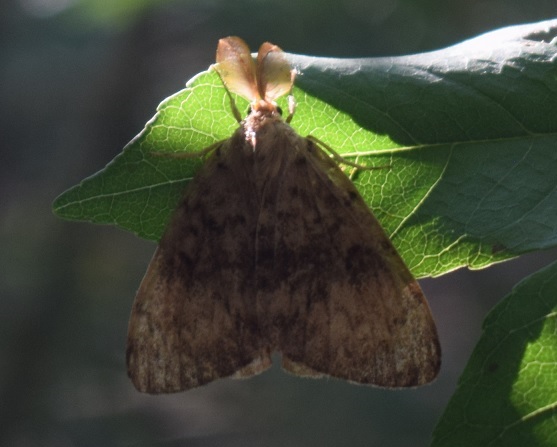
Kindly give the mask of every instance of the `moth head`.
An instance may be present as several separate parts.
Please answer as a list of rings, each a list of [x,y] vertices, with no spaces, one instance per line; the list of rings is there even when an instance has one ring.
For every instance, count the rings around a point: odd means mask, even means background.
[[[229,93],[234,93],[244,98],[250,102],[250,113],[269,116],[282,116],[275,100],[291,92],[297,70],[292,69],[283,52],[279,47],[268,42],[262,44],[256,58],[252,57],[249,48],[245,42],[238,37],[228,37],[219,40],[216,55],[216,63],[212,67],[218,74]]]

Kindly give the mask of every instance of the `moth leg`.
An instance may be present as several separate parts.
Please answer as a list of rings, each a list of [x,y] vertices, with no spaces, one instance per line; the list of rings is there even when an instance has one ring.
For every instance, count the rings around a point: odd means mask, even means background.
[[[324,148],[331,154],[333,159],[338,163],[347,165],[355,168],[350,175],[349,178],[353,178],[355,174],[359,170],[367,170],[390,169],[392,165],[378,166],[368,166],[349,161],[337,152],[331,147],[322,141],[312,135],[308,135],[306,138],[312,142]]]
[[[358,168],[352,167],[351,166],[350,172],[348,176],[348,177],[352,182],[355,179],[356,175],[358,172]]]
[[[288,97],[288,106],[289,114],[285,120],[286,123],[290,123],[293,117],[295,112],[296,106],[297,105],[294,97],[291,93]]]

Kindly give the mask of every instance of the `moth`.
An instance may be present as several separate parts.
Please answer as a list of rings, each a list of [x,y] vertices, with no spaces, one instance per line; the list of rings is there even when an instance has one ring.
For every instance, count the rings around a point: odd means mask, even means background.
[[[254,61],[245,42],[236,36],[219,40],[215,69],[228,91],[250,100],[250,113],[242,121],[234,105],[233,109],[241,124],[230,138],[211,147],[207,159],[187,188],[165,231],[137,293],[130,318],[127,346],[128,374],[138,390],[150,393],[168,393],[190,389],[224,377],[248,377],[262,372],[271,366],[271,353],[280,352],[284,369],[299,376],[330,376],[362,384],[390,387],[418,386],[434,380],[440,367],[440,347],[434,322],[421,289],[353,184],[340,169],[338,162],[321,149],[314,139],[298,135],[281,115],[276,99],[291,92],[295,74],[281,49],[270,43],[262,44]]]

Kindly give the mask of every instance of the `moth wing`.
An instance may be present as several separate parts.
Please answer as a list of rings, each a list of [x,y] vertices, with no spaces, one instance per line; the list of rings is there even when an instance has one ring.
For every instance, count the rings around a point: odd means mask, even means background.
[[[216,70],[227,89],[231,92],[235,93],[251,102],[261,99],[258,92],[256,76],[256,67],[255,62],[246,43],[240,38],[235,36],[220,39],[217,47],[216,62],[212,67]]]
[[[253,282],[254,260],[255,197],[251,193],[248,167],[235,154],[234,148],[245,140],[241,131],[235,140],[228,140],[209,158],[189,185],[162,238],[137,293],[130,318],[127,347],[128,374],[138,390],[151,393],[164,393],[185,390],[231,375],[245,376],[260,373],[271,365],[267,344],[261,338],[256,317],[255,295]]]
[[[278,98],[290,92],[294,81],[295,70],[292,69],[281,48],[273,44],[267,42],[262,44],[258,51],[257,64],[257,76],[260,96],[269,102],[273,102]]]
[[[326,154],[309,140],[304,139],[305,146],[291,163],[277,190],[274,264],[287,266],[276,280],[284,285],[273,299],[274,306],[270,310],[272,318],[282,321],[278,346],[283,356],[283,368],[300,375],[324,374],[359,383],[388,387],[418,386],[436,378],[440,365],[440,348],[435,325],[422,291],[379,224],[352,183]]]

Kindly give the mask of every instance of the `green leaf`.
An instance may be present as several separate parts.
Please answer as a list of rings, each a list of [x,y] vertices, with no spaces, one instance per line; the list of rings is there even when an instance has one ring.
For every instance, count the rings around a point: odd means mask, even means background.
[[[500,30],[443,50],[411,56],[374,59],[338,59],[288,55],[301,72],[294,92],[298,105],[292,125],[301,135],[312,134],[347,158],[362,164],[389,167],[381,170],[359,171],[354,182],[416,276],[433,276],[466,265],[476,269],[527,251],[554,246],[557,241],[557,118],[557,23],[552,21]],[[202,73],[189,82],[186,89],[163,101],[145,129],[106,168],[61,195],[53,205],[59,217],[118,225],[149,239],[158,240],[182,191],[202,162],[197,159],[175,159],[153,156],[150,152],[197,151],[231,135],[236,127],[226,95],[215,73]],[[238,100],[239,110],[247,110],[246,102]]]
[[[507,298],[492,310],[484,322],[482,335],[459,382],[458,388],[451,400],[434,433],[433,447],[474,447],[481,446],[528,447],[557,446],[557,342],[557,262],[520,283]]]

